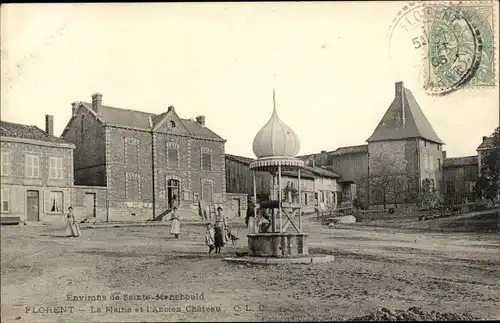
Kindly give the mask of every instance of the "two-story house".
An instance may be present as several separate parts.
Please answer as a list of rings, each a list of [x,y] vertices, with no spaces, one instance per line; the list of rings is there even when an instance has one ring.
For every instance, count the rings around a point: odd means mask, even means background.
[[[53,135],[53,116],[46,115],[46,130],[44,131],[38,127],[0,121],[1,163],[1,215],[3,223],[11,223],[45,221],[59,221],[72,203],[73,176],[73,153],[74,145],[54,136]]]
[[[102,186],[107,188],[108,220],[143,220],[150,219],[166,212],[175,197],[179,203],[181,209],[191,209],[197,205],[197,200],[202,199],[208,204],[224,203],[225,190],[225,172],[224,147],[226,141],[207,127],[204,116],[199,116],[195,119],[181,119],[172,106],[164,113],[156,114],[107,106],[102,104],[102,94],[97,93],[92,96],[92,102],[73,102],[72,107],[72,116],[61,136],[65,140],[75,144],[74,163],[76,185]]]

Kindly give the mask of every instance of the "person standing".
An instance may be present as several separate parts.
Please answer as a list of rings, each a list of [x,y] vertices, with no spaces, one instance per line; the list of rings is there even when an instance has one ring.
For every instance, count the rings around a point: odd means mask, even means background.
[[[224,210],[220,206],[217,208],[217,212],[215,216],[215,226],[214,224],[215,232],[215,253],[220,253],[221,249],[224,245],[224,239],[225,229],[227,225],[226,220],[224,216],[222,211]]]
[[[252,234],[256,233],[255,226],[255,208],[256,206],[254,197],[251,197],[248,201],[245,223],[248,229],[248,234]]]
[[[67,236],[72,237],[79,237],[81,233],[77,222],[75,219],[73,212],[73,208],[71,206],[68,208],[67,221],[66,232]]]
[[[174,235],[175,239],[177,239],[179,238],[180,230],[180,217],[176,206],[174,206],[170,216],[170,218],[172,221],[170,233]]]
[[[170,203],[170,209],[173,210],[173,209],[178,207],[178,201],[177,196],[178,195],[174,194],[172,195],[172,199]]]

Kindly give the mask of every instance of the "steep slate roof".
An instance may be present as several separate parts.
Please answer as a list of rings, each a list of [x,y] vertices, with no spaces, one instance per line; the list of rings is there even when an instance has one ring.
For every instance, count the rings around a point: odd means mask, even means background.
[[[446,158],[443,163],[443,168],[450,167],[456,167],[470,165],[477,165],[478,163],[478,157],[476,154],[475,156],[459,157],[450,158]]]
[[[436,143],[442,144],[444,143],[436,134],[428,120],[425,116],[410,90],[404,87],[402,82],[398,82],[395,87],[401,86],[401,94],[397,95],[383,117],[373,133],[366,141],[369,142],[392,140],[411,138],[423,138]],[[405,120],[403,127],[403,115]]]
[[[52,143],[71,144],[57,137],[48,134],[44,131],[36,126],[31,126],[20,124],[3,121],[0,121],[0,136],[13,137],[23,139],[38,140]]]
[[[105,123],[116,124],[133,127],[144,129],[150,129],[150,117],[155,125],[160,120],[167,114],[167,112],[157,115],[150,113],[127,109],[123,109],[102,105],[104,106],[99,107],[99,116]],[[202,126],[195,121],[188,119],[181,119],[182,122],[191,134],[195,136],[218,140],[225,140],[205,126]],[[80,102],[86,107],[92,111],[92,104],[87,102]]]

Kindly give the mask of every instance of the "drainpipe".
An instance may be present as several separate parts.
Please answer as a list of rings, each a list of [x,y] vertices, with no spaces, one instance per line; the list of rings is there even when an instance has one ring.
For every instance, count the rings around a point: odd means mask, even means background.
[[[421,190],[420,173],[421,172],[420,165],[420,153],[419,144],[419,140],[420,139],[416,138],[417,160],[417,190],[420,195]]]
[[[155,130],[151,130],[151,136],[152,142],[151,146],[152,152],[151,150],[152,166],[152,195],[153,215],[153,219],[156,218],[156,208],[155,189],[155,181],[156,177],[155,170],[156,169],[155,164],[155,153],[156,149],[154,131]]]

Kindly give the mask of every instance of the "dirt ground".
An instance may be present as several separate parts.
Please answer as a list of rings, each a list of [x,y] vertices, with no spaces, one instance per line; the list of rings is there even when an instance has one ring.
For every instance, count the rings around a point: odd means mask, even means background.
[[[246,250],[245,227],[238,227],[240,239],[236,245],[227,245],[221,255],[208,254],[203,239],[204,226],[198,225],[183,225],[180,240],[171,239],[168,226],[84,229],[80,238],[66,238],[62,227],[1,227],[1,322],[110,322],[173,321],[278,321],[344,320],[368,315],[383,307],[390,310],[405,309],[416,306],[428,311],[451,312],[466,312],[485,319],[500,319],[499,281],[500,277],[499,238],[498,232],[471,233],[463,232],[425,232],[363,224],[339,225],[331,228],[306,220],[304,229],[310,233],[309,245],[311,253],[334,254],[337,260],[329,264],[268,266],[231,264],[221,260],[225,256],[234,256],[235,250]],[[180,300],[168,299],[180,294],[198,299]],[[85,298],[100,295],[100,300]],[[144,298],[129,300],[130,296]]]

